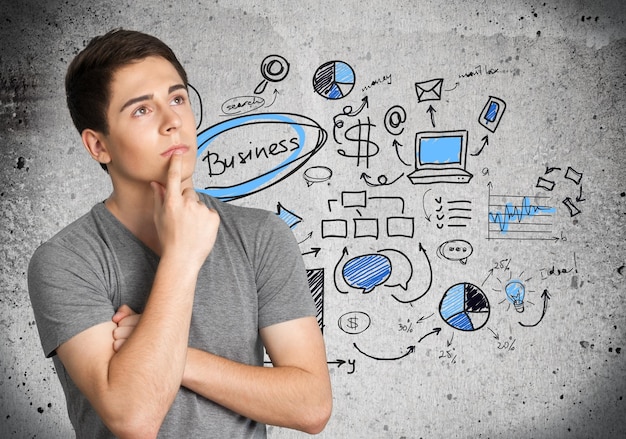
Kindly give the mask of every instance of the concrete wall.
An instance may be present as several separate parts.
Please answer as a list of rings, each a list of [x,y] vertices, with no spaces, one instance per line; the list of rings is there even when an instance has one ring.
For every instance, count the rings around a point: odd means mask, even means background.
[[[626,340],[625,237],[626,201],[624,145],[625,109],[626,9],[622,1],[359,1],[284,2],[222,1],[4,1],[0,10],[0,141],[3,157],[0,167],[0,437],[65,438],[73,435],[65,413],[64,398],[51,362],[43,357],[27,292],[25,274],[30,255],[39,244],[109,194],[108,176],[85,153],[64,106],[63,76],[68,62],[92,37],[118,26],[154,33],[172,46],[187,69],[193,86],[201,146],[196,179],[197,187],[220,197],[229,196],[214,187],[253,181],[230,202],[273,209],[292,224],[311,276],[323,280],[311,288],[320,304],[336,406],[324,438],[557,438],[616,437],[626,434]],[[453,184],[439,169],[426,178],[412,175],[421,131],[466,139],[466,182]],[[238,155],[293,139],[300,146],[295,156],[269,154],[242,164]],[[328,72],[347,73],[336,94],[315,88],[315,72],[324,65]],[[521,287],[525,290],[523,311],[508,297]],[[271,438],[301,437],[294,432],[270,427]],[[235,117],[237,129],[225,134],[221,123]],[[269,179],[258,177],[282,164],[287,167]]]

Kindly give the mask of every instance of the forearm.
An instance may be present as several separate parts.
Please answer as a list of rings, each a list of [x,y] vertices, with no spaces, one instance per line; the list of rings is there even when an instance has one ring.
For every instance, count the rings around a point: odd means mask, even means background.
[[[189,347],[182,385],[195,392],[246,417],[263,423],[296,429],[317,434],[324,426],[330,412],[330,390],[324,377],[297,367],[288,366],[274,367],[251,366],[239,363],[193,348]]]
[[[180,387],[186,360],[189,330],[197,272],[185,266],[184,258],[162,259],[156,273],[152,289],[144,311],[134,331],[118,352],[114,354],[109,363],[106,394],[109,399],[109,409],[115,411],[109,415],[116,421],[125,424],[140,424],[159,427],[168,411]]]

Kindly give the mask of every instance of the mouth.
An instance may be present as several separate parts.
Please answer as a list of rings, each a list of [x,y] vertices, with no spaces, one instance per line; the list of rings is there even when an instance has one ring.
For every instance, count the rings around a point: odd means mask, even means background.
[[[189,150],[189,147],[185,145],[177,145],[170,148],[161,154],[162,157],[168,158],[172,156],[173,154],[178,153],[184,154],[185,153]]]

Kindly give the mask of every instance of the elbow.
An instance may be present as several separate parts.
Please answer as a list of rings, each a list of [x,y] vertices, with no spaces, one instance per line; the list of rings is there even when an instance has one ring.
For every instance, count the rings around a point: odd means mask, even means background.
[[[322,432],[326,426],[331,416],[332,410],[332,397],[329,397],[308,412],[303,423],[301,430],[306,433],[314,435]]]
[[[157,438],[161,423],[157,419],[149,418],[140,413],[127,413],[114,419],[109,420],[109,422],[104,422],[115,436],[121,439],[153,439]]]

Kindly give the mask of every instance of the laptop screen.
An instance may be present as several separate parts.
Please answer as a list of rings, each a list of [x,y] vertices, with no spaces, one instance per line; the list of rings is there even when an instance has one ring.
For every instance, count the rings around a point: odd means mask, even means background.
[[[456,167],[464,167],[465,162],[467,135],[467,131],[452,131],[448,132],[427,132],[417,133],[416,144],[417,166]]]

